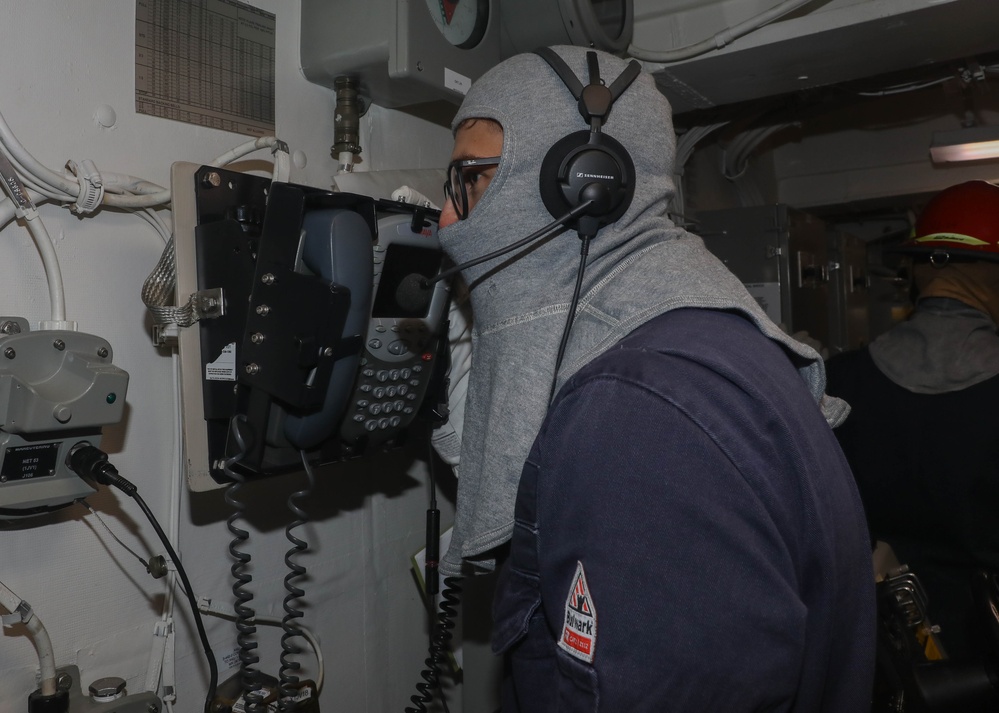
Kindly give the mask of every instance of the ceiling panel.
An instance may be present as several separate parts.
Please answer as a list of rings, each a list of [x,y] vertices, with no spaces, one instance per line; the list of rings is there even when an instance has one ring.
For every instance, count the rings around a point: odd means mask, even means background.
[[[676,114],[791,93],[914,68],[918,68],[999,50],[999,0],[953,0],[949,2],[893,2],[870,1],[826,12],[807,13],[765,27],[734,42],[730,46],[690,60],[667,65],[646,64],[652,70],[662,91],[670,100]],[[636,37],[649,36],[641,27],[636,27]]]

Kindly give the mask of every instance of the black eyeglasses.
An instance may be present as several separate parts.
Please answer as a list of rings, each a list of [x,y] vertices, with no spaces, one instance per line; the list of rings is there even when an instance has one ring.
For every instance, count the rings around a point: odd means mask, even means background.
[[[483,168],[494,166],[500,164],[500,157],[475,158],[451,161],[447,169],[447,179],[444,185],[445,198],[453,203],[457,217],[461,220],[466,219],[470,209],[466,185],[471,185]]]

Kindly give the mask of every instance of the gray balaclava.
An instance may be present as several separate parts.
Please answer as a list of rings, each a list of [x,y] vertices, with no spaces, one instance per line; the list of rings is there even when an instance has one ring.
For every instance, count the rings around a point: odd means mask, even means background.
[[[919,299],[916,309],[907,321],[900,323],[874,340],[868,348],[870,356],[880,371],[894,383],[912,392],[922,394],[939,394],[962,390],[999,375],[999,338],[996,325],[987,313],[952,298],[931,297]]]
[[[516,492],[523,465],[546,413],[558,347],[576,278],[581,243],[574,231],[567,231],[499,259],[462,271],[470,287],[473,318],[472,361],[463,428],[456,512],[452,541],[440,567],[447,576],[471,571],[467,564],[490,570],[494,563],[490,551],[511,538]],[[643,72],[615,102],[602,130],[627,148],[635,166],[636,188],[631,205],[618,221],[602,229],[592,241],[576,318],[558,380],[558,384],[639,325],[664,312],[680,307],[701,307],[739,311],[749,317],[764,334],[786,346],[830,424],[841,422],[849,408],[841,401],[824,397],[825,369],[816,351],[791,339],[769,320],[736,277],[705,249],[701,240],[670,222],[666,207],[674,192],[673,171],[675,144],[670,107],[649,74]],[[529,235],[553,220],[539,194],[539,170],[549,148],[564,136],[587,128],[568,89],[547,62],[533,53],[507,59],[481,77],[469,91],[452,124],[454,130],[467,118],[490,118],[500,123],[504,131],[501,161],[494,178],[468,218],[438,232],[443,249],[457,264],[475,258]],[[554,47],[584,85],[587,81],[586,48]],[[598,52],[600,76],[609,86],[627,66],[625,60]]]

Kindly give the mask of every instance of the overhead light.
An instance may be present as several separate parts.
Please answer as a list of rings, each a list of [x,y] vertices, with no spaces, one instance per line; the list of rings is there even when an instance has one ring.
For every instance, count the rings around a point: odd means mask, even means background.
[[[942,131],[934,132],[930,150],[931,159],[935,163],[939,163],[982,160],[999,158],[999,126],[981,126],[952,131]]]

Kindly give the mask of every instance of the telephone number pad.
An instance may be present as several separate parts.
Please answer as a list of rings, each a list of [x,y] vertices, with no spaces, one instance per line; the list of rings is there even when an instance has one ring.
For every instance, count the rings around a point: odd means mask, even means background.
[[[419,363],[404,367],[394,367],[388,368],[373,364],[371,360],[363,359],[361,368],[359,385],[357,389],[352,420],[366,431],[371,432],[396,428],[410,421],[419,404],[419,400],[424,384],[424,371],[427,367]]]

